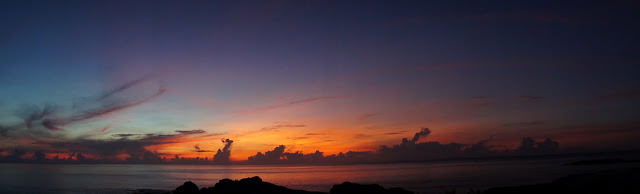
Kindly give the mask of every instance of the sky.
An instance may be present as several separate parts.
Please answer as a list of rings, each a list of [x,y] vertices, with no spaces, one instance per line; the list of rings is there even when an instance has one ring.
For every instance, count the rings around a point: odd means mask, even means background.
[[[0,157],[22,159],[64,157],[110,160],[207,157],[211,161],[218,153],[223,161],[246,161],[257,156],[257,152],[314,154],[318,149],[325,156],[345,152],[380,153],[407,145],[427,148],[430,142],[438,145],[459,145],[464,151],[476,144],[488,150],[522,150],[528,139],[547,145],[559,144],[559,151],[568,152],[620,151],[640,148],[636,142],[640,135],[640,52],[637,1],[441,1],[215,1],[0,1]]]

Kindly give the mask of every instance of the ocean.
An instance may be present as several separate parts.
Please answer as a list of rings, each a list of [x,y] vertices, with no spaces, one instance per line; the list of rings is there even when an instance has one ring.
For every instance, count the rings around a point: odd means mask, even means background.
[[[483,189],[490,187],[529,184],[548,182],[566,175],[632,167],[638,167],[638,164],[619,164],[576,166],[564,164],[578,160],[575,158],[556,159],[468,161],[446,162],[384,164],[350,165],[293,166],[289,165],[159,165],[137,164],[22,164],[4,163],[0,164],[0,193],[125,193],[138,189],[150,189],[171,190],[189,180],[200,186],[212,186],[220,180],[225,178],[238,179],[255,176],[259,176],[265,181],[295,189],[328,192],[332,185],[347,181],[359,183],[375,183],[387,187],[400,187],[421,193],[440,193],[454,189],[465,192],[470,188]]]

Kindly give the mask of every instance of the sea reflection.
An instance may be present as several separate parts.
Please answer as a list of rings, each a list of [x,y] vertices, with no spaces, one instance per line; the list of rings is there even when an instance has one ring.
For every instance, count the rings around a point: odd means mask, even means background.
[[[316,191],[328,191],[332,185],[346,181],[362,183],[376,183],[388,187],[402,187],[413,191],[426,192],[441,191],[453,188],[483,188],[494,186],[528,184],[546,182],[568,174],[629,167],[624,165],[604,166],[568,166],[563,164],[574,160],[572,159],[558,159],[554,160],[459,162],[359,165],[317,166],[293,166],[273,165],[269,166],[239,165],[222,166],[212,165],[130,165],[102,164],[72,165],[50,164],[0,164],[0,193],[29,192],[61,192],[65,193],[84,192],[120,192],[133,189],[173,189],[185,181],[190,180],[201,186],[212,186],[223,178],[239,179],[258,175],[265,181],[292,188]]]

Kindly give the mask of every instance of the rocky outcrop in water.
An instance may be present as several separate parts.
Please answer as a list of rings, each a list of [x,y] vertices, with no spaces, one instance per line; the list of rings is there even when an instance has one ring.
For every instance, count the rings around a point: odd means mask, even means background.
[[[171,192],[174,194],[328,194],[323,192],[315,192],[291,189],[266,182],[263,182],[261,178],[256,176],[254,177],[237,180],[224,179],[219,181],[214,187],[209,187],[198,189],[197,185],[190,181],[188,181]],[[394,188],[386,189],[379,185],[375,184],[366,185],[347,182],[340,184],[334,185],[329,194],[412,194],[414,193],[400,188]]]

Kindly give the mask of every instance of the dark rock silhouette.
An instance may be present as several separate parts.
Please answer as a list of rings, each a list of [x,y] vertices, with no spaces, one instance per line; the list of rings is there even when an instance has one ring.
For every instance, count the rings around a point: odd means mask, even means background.
[[[256,177],[247,178],[239,180],[235,180],[225,179],[221,180],[213,187],[203,188],[198,192],[193,193],[208,194],[253,194],[268,193],[291,194],[323,194],[320,192],[311,192],[300,190],[295,190],[273,184],[267,182],[263,182],[261,178],[254,176]]]
[[[612,158],[610,159],[606,159],[588,160],[584,160],[570,163],[567,165],[597,165],[612,164],[631,163],[640,163],[640,160],[627,160],[619,158]]]
[[[610,171],[606,171],[595,173],[573,175],[561,178],[550,183],[543,184],[529,185],[510,187],[505,187],[491,188],[485,191],[484,194],[509,194],[514,193],[523,194],[556,193],[578,193],[582,194],[611,193],[640,193],[640,189],[637,185],[640,181],[640,169],[623,169],[625,170]]]
[[[331,194],[413,194],[413,192],[408,191],[401,188],[395,188],[385,189],[381,186],[377,184],[370,184],[366,185],[347,182],[341,183],[343,184],[334,185],[330,191]]]
[[[254,177],[237,180],[224,179],[219,181],[214,187],[209,187],[198,190],[197,185],[190,181],[185,182],[185,183],[177,188],[171,193],[178,194],[328,194],[324,192],[315,192],[290,189],[285,187],[262,181],[262,179],[257,176]],[[330,192],[332,194],[412,194],[414,193],[400,188],[394,188],[386,189],[379,185],[375,184],[365,185],[347,182],[340,184],[334,185]]]
[[[182,185],[176,188],[173,192],[175,194],[184,194],[199,193],[199,189],[198,189],[197,185],[190,181],[187,181]]]

